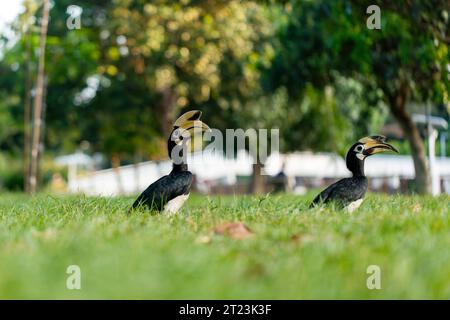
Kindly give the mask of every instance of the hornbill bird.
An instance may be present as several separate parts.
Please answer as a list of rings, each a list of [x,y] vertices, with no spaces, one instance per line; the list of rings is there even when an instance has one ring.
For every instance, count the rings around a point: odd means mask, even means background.
[[[342,179],[331,185],[315,197],[310,207],[314,207],[323,203],[327,203],[334,202],[339,208],[343,208],[350,212],[356,210],[361,204],[368,187],[368,180],[364,173],[364,161],[366,157],[382,152],[393,151],[398,153],[398,150],[386,142],[385,136],[376,135],[363,138],[351,146],[346,155],[346,166],[352,173],[353,177]]]
[[[206,124],[199,120],[202,114],[201,111],[194,110],[185,113],[178,118],[173,125],[173,129],[168,140],[168,152],[173,164],[172,171],[167,175],[162,177],[153,183],[144,191],[139,196],[135,201],[130,210],[139,206],[145,206],[150,209],[172,214],[177,212],[188,198],[193,178],[192,174],[188,169],[186,157],[188,147],[192,137],[191,135],[211,130]]]

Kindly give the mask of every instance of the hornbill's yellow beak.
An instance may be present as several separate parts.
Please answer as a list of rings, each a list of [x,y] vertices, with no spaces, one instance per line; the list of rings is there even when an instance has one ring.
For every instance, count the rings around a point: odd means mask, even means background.
[[[203,144],[202,136],[202,132],[207,131],[211,131],[210,127],[206,124],[200,120],[202,112],[197,110],[192,110],[194,111],[189,111],[180,116],[175,122],[173,126],[174,128],[171,135],[171,139],[178,145],[184,142],[189,146],[191,152],[197,151],[201,149]]]
[[[175,129],[180,128],[186,130],[186,131],[195,130],[201,129],[201,131],[209,131],[211,130],[209,126],[201,121],[200,122],[200,118],[202,114],[202,112],[198,110],[192,110],[194,111],[189,111],[185,113],[178,118],[173,125]]]
[[[364,149],[363,154],[367,156],[369,156],[378,153],[392,151],[398,153],[397,149],[391,145],[385,142],[386,138],[387,137],[381,136],[371,136],[360,139],[359,142],[364,144]]]

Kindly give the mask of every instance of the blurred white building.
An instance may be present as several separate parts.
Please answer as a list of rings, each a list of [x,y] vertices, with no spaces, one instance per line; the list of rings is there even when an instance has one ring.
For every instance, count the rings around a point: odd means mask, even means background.
[[[69,182],[69,191],[73,193],[83,193],[91,195],[114,196],[120,194],[134,194],[143,190],[150,184],[162,176],[170,172],[172,163],[168,160],[159,162],[144,162],[137,165],[123,166],[115,170],[111,169],[96,171],[80,175],[70,175]],[[306,188],[302,181],[308,181],[308,186],[321,186],[325,180],[342,178],[351,175],[346,167],[344,159],[334,154],[302,152],[283,155],[278,154],[270,156],[267,160],[264,170],[266,175],[274,176],[282,169],[291,182],[293,191],[302,193]],[[199,153],[188,156],[188,163],[190,171],[196,176],[196,184],[198,191],[209,193],[211,186],[218,185],[233,186],[237,181],[239,176],[250,176],[252,172],[252,160],[246,152],[240,152],[236,158],[229,159],[219,155]],[[401,180],[412,180],[414,176],[414,168],[411,156],[380,155],[366,159],[365,169],[366,175],[371,178],[371,187],[377,189],[387,184],[390,190],[398,190]],[[443,192],[450,193],[450,158],[438,158],[437,162],[438,170],[444,188]]]

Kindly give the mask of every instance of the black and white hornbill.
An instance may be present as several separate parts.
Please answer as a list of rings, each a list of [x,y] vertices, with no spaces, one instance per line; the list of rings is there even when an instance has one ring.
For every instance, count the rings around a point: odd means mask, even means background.
[[[188,147],[192,137],[197,133],[211,130],[208,126],[200,120],[201,115],[201,111],[195,110],[184,113],[179,117],[173,125],[173,129],[168,140],[168,152],[173,164],[172,171],[167,175],[162,177],[153,183],[144,191],[139,196],[132,205],[132,209],[142,205],[152,210],[161,211],[172,214],[177,212],[188,198],[193,178],[192,174],[188,169],[186,158]]]
[[[351,146],[346,156],[346,166],[352,173],[353,177],[342,179],[331,185],[320,193],[313,201],[310,207],[314,207],[323,203],[335,203],[337,207],[346,209],[349,212],[356,210],[361,204],[368,187],[368,180],[364,173],[364,161],[366,157],[382,152],[393,151],[398,153],[398,150],[386,142],[385,136],[376,135],[363,138]]]

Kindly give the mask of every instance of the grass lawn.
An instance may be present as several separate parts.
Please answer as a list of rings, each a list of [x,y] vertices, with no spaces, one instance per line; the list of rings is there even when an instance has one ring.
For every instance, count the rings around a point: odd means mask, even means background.
[[[450,197],[384,196],[369,194],[360,209],[352,214],[327,209],[322,211],[306,209],[312,196],[272,195],[268,197],[212,197],[192,196],[180,214],[173,217],[138,212],[131,216],[124,215],[133,198],[92,198],[80,196],[62,196],[40,195],[31,198],[21,195],[0,195],[0,299],[17,298],[170,298],[175,299],[202,298],[293,299],[316,298],[356,298],[360,299],[423,298],[450,299]],[[253,233],[244,239],[213,233],[214,228],[228,222],[242,221]],[[78,265],[81,269],[81,290],[67,290],[66,284],[68,265]],[[368,265],[378,265],[381,269],[381,290],[369,290],[366,286]]]

